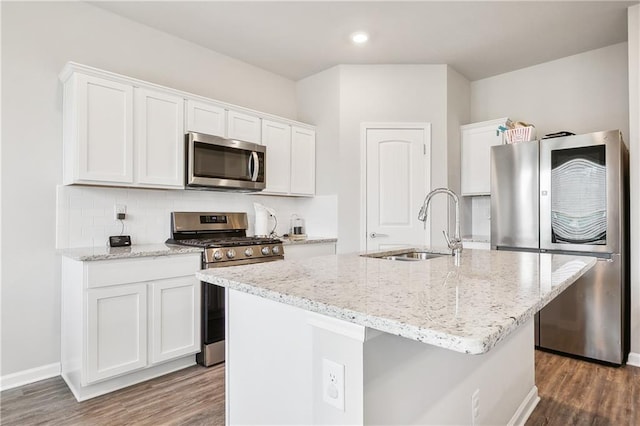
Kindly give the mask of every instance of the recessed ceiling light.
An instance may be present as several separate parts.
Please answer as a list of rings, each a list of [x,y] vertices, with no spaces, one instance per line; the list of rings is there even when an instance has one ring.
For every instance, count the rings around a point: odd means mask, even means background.
[[[369,36],[366,32],[360,31],[356,32],[351,35],[351,40],[356,44],[362,44],[368,41],[369,37]]]

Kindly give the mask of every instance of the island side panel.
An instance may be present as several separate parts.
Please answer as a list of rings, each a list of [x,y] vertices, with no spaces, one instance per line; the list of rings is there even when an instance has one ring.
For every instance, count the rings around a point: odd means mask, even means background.
[[[385,333],[365,342],[364,363],[364,424],[402,424],[406,425],[437,424],[523,424],[539,400],[535,385],[533,333],[533,321],[529,320],[487,353],[480,355],[469,355],[451,351]],[[478,407],[475,422],[472,418],[472,395],[478,390]]]
[[[227,323],[226,400],[227,424],[264,424],[297,425],[319,424],[326,425],[363,424],[363,343],[365,339],[365,327],[238,291],[227,289]],[[324,401],[323,363],[325,359],[344,366],[344,408],[340,409]]]
[[[312,424],[312,398],[311,365],[312,341],[311,328],[306,322],[305,311],[300,309],[234,290],[228,289],[227,301],[226,374],[226,423],[231,425],[250,424]]]

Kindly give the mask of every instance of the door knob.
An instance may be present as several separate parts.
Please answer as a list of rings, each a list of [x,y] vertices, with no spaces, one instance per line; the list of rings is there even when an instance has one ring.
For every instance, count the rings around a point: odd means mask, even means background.
[[[370,232],[370,236],[371,238],[388,237],[388,235],[386,234],[384,234],[372,232],[371,234]]]

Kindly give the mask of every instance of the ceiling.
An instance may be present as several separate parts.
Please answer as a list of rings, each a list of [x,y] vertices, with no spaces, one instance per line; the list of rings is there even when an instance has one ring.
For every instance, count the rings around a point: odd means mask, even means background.
[[[469,1],[422,1],[400,2],[363,1],[347,2],[319,1],[258,2],[236,1],[129,1],[125,2],[90,2],[101,8],[291,79],[298,80],[338,64],[448,64],[472,81],[625,41],[627,37],[627,7],[639,1]],[[370,41],[362,46],[352,45],[348,36],[359,29],[370,33]]]

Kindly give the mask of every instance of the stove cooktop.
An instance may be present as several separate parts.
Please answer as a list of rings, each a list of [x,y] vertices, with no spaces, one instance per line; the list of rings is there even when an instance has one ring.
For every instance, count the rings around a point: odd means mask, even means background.
[[[206,248],[234,247],[239,246],[261,245],[272,244],[281,244],[280,240],[272,238],[260,237],[225,237],[223,238],[206,238],[184,239],[179,240],[169,239],[165,242],[169,244],[174,244]]]

